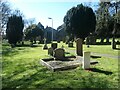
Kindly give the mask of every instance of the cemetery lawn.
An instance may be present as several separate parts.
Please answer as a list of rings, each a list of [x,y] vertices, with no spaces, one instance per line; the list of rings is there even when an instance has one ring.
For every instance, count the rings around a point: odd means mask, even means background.
[[[87,48],[87,45],[83,45],[83,49],[84,51],[88,51],[96,53],[104,54],[108,54],[112,56],[118,56],[118,52],[119,50],[116,50],[119,48],[120,49],[120,45],[116,45],[116,48],[118,48],[113,50],[111,46],[112,45],[88,45],[91,47]],[[74,47],[72,48],[68,48],[68,46],[66,46],[63,42],[62,45],[64,45],[66,49],[72,50],[76,50],[75,45],[76,47],[76,43],[74,43]]]
[[[100,63],[93,65],[91,65],[92,70],[84,70],[80,67],[77,67],[79,68],[69,70],[52,72],[45,67],[43,66],[39,63],[40,59],[49,57],[47,54],[47,50],[43,50],[43,45],[36,45],[35,47],[31,47],[27,46],[12,48],[12,50],[8,44],[3,44],[2,47],[2,88],[5,89],[13,88],[16,89],[16,88],[21,90],[22,89],[28,90],[31,88],[37,89],[54,88],[98,88],[118,88],[118,83],[119,79],[118,74],[118,59],[109,58],[105,57],[97,58],[91,58],[92,60],[96,60]],[[111,54],[117,55],[117,52],[115,51],[110,51],[111,49],[102,53],[106,53]],[[99,46],[99,50],[98,52],[103,50],[106,49],[102,44],[101,46]],[[89,50],[93,51],[97,49],[98,51],[98,47],[94,50],[91,45],[91,48],[90,46]],[[108,49],[112,47],[108,46],[107,46]],[[61,46],[62,44],[58,45]],[[68,46],[63,46],[66,47]]]

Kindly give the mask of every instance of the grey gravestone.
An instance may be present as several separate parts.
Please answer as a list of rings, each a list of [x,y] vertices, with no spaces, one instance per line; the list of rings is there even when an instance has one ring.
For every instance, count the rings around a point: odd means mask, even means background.
[[[54,51],[57,47],[57,43],[52,43],[51,46],[53,49]]]
[[[57,59],[63,59],[65,56],[65,50],[61,48],[58,48],[54,50],[54,57]]]
[[[64,46],[62,44],[61,48],[64,49]]]
[[[73,42],[69,42],[68,45],[68,47],[73,47]]]
[[[96,37],[94,36],[90,36],[86,37],[86,45],[96,44]]]
[[[44,50],[47,49],[48,49],[48,47],[46,43],[43,48]]]
[[[77,55],[82,56],[83,54],[83,52],[82,48],[83,50],[82,45],[82,39],[78,38],[76,41],[76,51]]]
[[[53,48],[48,48],[48,54],[52,56],[53,56]]]
[[[47,43],[46,42],[46,38],[44,38],[44,44],[45,44],[43,48],[44,50],[47,49],[48,49]]]
[[[111,43],[112,47],[112,49],[116,49],[116,42],[112,41]]]
[[[88,39],[90,39],[89,43],[92,44],[96,44],[96,37],[94,36],[90,36],[90,38]]]
[[[89,37],[86,37],[86,45],[89,45],[90,43]]]
[[[112,38],[112,43],[111,41],[112,49],[116,49],[116,45],[115,38]]]

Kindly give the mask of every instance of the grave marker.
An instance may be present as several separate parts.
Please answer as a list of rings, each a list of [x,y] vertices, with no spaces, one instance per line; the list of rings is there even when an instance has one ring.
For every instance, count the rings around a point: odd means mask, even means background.
[[[53,49],[54,51],[57,47],[57,43],[52,43],[51,46]]]
[[[76,51],[77,55],[82,56],[83,55],[83,51],[82,48],[83,50],[82,45],[82,39],[78,38],[76,42]]]
[[[89,69],[90,67],[90,52],[84,52],[83,55],[82,68],[85,69]]]
[[[48,48],[48,54],[52,56],[53,56],[53,48]]]
[[[65,58],[65,50],[61,48],[58,48],[54,50],[54,57],[57,59],[61,59]]]
[[[44,50],[47,49],[48,49],[48,47],[46,43],[43,48]]]
[[[68,45],[68,47],[73,47],[73,42],[69,42]]]

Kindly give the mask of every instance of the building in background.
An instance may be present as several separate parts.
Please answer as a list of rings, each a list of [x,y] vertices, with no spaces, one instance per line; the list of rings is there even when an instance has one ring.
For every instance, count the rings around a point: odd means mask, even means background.
[[[37,26],[41,29],[43,30],[44,34],[44,39],[45,37],[47,42],[51,42],[52,40],[52,29],[53,31],[53,41],[57,41],[57,37],[58,31],[57,30],[52,28],[53,27],[48,27],[48,25],[45,29],[44,26],[39,22]]]

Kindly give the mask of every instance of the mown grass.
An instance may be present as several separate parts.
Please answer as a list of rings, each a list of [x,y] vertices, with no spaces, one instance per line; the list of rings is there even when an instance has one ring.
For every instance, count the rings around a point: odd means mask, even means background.
[[[94,53],[108,54],[112,56],[118,56],[119,53],[118,53],[120,51],[120,45],[116,45],[116,47],[117,49],[112,49],[112,46],[111,45],[89,45],[89,48],[87,48],[87,45],[85,45],[85,44],[83,45],[83,51],[90,51],[90,52],[94,52]],[[68,50],[76,50],[75,46],[76,47],[76,43],[74,42],[73,46],[74,45],[74,47],[70,48],[65,44],[61,42],[60,46],[62,44],[65,47],[65,49],[68,49]],[[118,50],[119,49],[119,50]]]
[[[118,74],[118,61],[117,59],[107,58],[108,57],[95,58],[99,63],[95,65],[91,65],[92,70],[84,70],[80,67],[77,67],[79,68],[69,70],[52,72],[45,67],[43,66],[39,63],[40,59],[49,57],[47,54],[47,50],[43,50],[43,45],[36,45],[36,47],[28,47],[30,46],[23,47],[9,48],[11,47],[7,44],[3,44],[2,49],[2,85],[3,89],[7,89],[12,88],[16,89],[16,88],[21,90],[22,89],[28,90],[32,88],[35,89],[40,89],[59,88],[66,88],[70,89],[75,88],[118,88],[118,83],[119,79]],[[60,43],[57,47],[61,47],[63,44],[64,43]],[[68,48],[66,47],[68,46],[64,45],[65,48]],[[101,48],[105,48],[103,47],[101,46]],[[50,46],[50,45],[51,44],[47,45]],[[101,51],[100,47],[99,48]],[[88,48],[91,49],[93,48]]]

